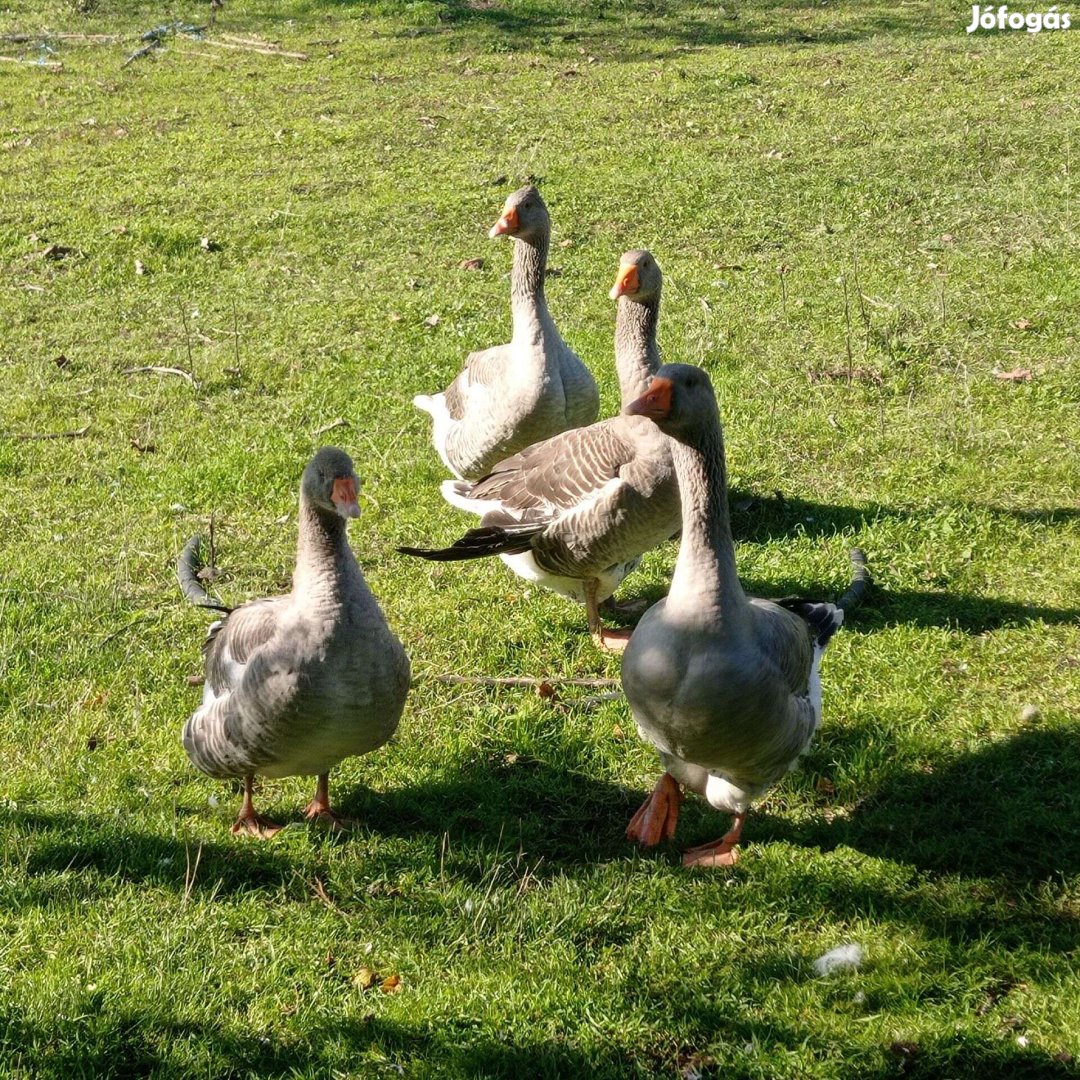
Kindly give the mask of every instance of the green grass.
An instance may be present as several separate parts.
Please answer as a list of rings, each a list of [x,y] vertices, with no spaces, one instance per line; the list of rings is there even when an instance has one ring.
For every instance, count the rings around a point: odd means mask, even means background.
[[[964,34],[971,9],[939,3],[686,3],[227,1],[217,32],[262,36],[309,55],[306,63],[170,37],[164,50],[121,67],[145,29],[175,19],[204,22],[206,6],[6,0],[0,30],[121,34],[113,45],[53,40],[63,72],[0,63],[0,749],[0,973],[0,1074],[13,1077],[529,1077],[964,1078],[1077,1075],[1080,1050],[1080,616],[1078,160],[1080,35]],[[484,238],[506,192],[539,176],[556,225],[550,304],[565,334],[599,376],[606,410],[616,408],[609,287],[622,249],[648,245],[667,273],[660,334],[667,358],[704,364],[714,378],[726,422],[741,573],[761,595],[840,591],[852,542],[865,546],[879,587],[826,657],[824,726],[803,764],[750,816],[743,859],[733,873],[686,873],[673,846],[644,856],[627,848],[621,830],[658,772],[623,704],[440,684],[433,674],[616,676],[619,662],[594,651],[575,605],[528,589],[499,564],[431,567],[396,557],[395,544],[454,538],[464,521],[438,498],[439,465],[410,396],[445,384],[470,349],[506,339],[508,246]],[[193,771],[178,744],[207,618],[182,603],[171,572],[176,551],[215,514],[222,595],[232,603],[285,586],[291,568],[298,475],[315,446],[330,439],[351,450],[365,483],[364,516],[350,532],[370,582],[414,659],[415,686],[393,745],[338,769],[333,791],[365,827],[342,844],[298,824],[308,780],[263,784],[262,808],[294,825],[265,846],[228,836],[237,794]],[[848,940],[867,950],[858,973],[815,979],[813,957]],[[677,550],[666,544],[622,592],[661,596]],[[712,840],[727,824],[688,800],[679,844]],[[403,979],[396,995],[355,984],[362,967]],[[182,367],[196,378],[125,373],[140,365]],[[36,59],[38,44],[3,42],[0,54]],[[79,438],[17,439],[84,428]],[[1029,383],[994,378],[1023,367]]]

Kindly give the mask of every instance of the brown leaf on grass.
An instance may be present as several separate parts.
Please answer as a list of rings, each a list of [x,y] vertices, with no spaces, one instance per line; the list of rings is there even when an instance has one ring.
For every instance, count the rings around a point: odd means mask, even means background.
[[[52,261],[57,261],[77,253],[76,249],[66,246],[58,244],[51,244],[40,253],[42,258]]]
[[[380,991],[385,994],[394,994],[400,992],[403,988],[401,977],[397,974],[391,974],[382,980],[379,986]]]
[[[1005,372],[995,370],[993,373],[995,378],[1000,381],[1015,382],[1024,382],[1031,381],[1032,377],[1031,369],[1017,368],[1011,371]]]
[[[138,439],[132,438],[129,443],[133,449],[140,453],[152,453],[156,452],[156,445],[152,443],[141,443]]]
[[[1034,328],[1034,324],[1032,321],[1025,318],[1019,318],[1012,321],[1010,325],[1019,330],[1024,331],[1030,330]]]
[[[556,695],[555,687],[549,682],[545,680],[539,683],[536,688],[537,695],[545,699],[553,699]]]
[[[366,991],[376,984],[379,979],[378,974],[370,968],[365,966],[360,968],[352,980],[353,986],[362,991]]]
[[[198,686],[203,684],[205,680],[205,676],[200,674],[193,674],[185,676],[185,683],[189,686]]]
[[[53,362],[57,368],[64,369],[70,365],[70,360],[63,354],[61,354],[54,358]]]
[[[565,249],[573,246],[574,242],[572,239],[565,239],[560,242],[558,246]]]
[[[919,1054],[920,1050],[919,1046],[913,1042],[900,1040],[892,1042],[889,1047],[890,1053],[906,1062],[911,1061]]]
[[[395,312],[391,312],[388,317],[390,321],[394,323],[401,322],[403,317],[399,313]]]
[[[619,725],[615,725],[612,729],[611,733],[613,738],[619,740],[625,738],[625,732]]]
[[[144,276],[147,272],[147,268],[140,260],[136,259],[134,263],[134,271],[137,276]]]
[[[808,381],[812,383],[824,380],[837,381],[863,381],[880,386],[883,380],[880,374],[870,369],[861,367],[812,370],[807,371]]]
[[[425,324],[430,327],[434,327],[438,326],[441,320],[437,314],[432,314],[424,320]]]
[[[462,260],[459,264],[459,269],[466,270],[477,271],[483,269],[485,264],[483,259],[479,257]]]
[[[99,744],[99,740],[96,737],[92,736],[88,738],[86,747],[88,751],[92,751],[96,750]]]
[[[816,790],[821,794],[829,796],[835,795],[836,789],[834,783],[827,777],[821,775],[816,782]]]

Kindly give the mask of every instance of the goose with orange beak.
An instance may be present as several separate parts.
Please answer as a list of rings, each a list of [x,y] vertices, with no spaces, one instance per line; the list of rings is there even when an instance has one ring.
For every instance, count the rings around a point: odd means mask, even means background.
[[[670,438],[682,505],[682,535],[669,595],[645,612],[622,658],[621,682],[642,738],[658,749],[665,772],[626,830],[628,838],[648,847],[674,836],[684,787],[699,792],[713,808],[735,816],[731,828],[721,839],[684,852],[683,865],[709,867],[732,866],[750,804],[783,778],[810,743],[821,716],[820,661],[827,643],[871,584],[862,551],[852,551],[853,578],[849,589],[836,604],[795,600],[776,603],[746,596],[738,579],[729,517],[723,436],[714,392],[706,372],[694,366],[675,364],[662,366],[646,392],[626,408],[625,413],[645,419]]]
[[[532,184],[511,194],[488,236],[512,238],[514,250],[511,284],[512,341],[470,354],[463,369],[443,393],[415,396],[413,404],[433,417],[432,443],[449,470],[459,479],[477,479],[487,474],[498,462],[536,442],[595,421],[600,399],[593,376],[562,338],[548,310],[545,292],[545,274],[551,234],[550,214],[538,190]]]
[[[403,553],[433,560],[454,561],[498,554],[517,575],[585,604],[589,631],[600,647],[615,651],[625,646],[629,631],[607,629],[601,623],[599,606],[639,562],[642,554],[669,537],[679,526],[680,510],[669,440],[644,418],[622,415],[542,441],[495,465],[489,475],[476,482],[445,481],[442,490],[447,502],[479,515],[482,523],[449,547],[439,549],[399,548]],[[655,259],[646,250],[625,253],[610,295],[618,300],[615,341],[616,366],[625,405],[644,390],[659,361],[656,332],[662,276]]]
[[[290,594],[245,603],[212,625],[203,648],[206,672],[203,702],[184,726],[183,743],[192,764],[212,777],[244,779],[244,799],[232,833],[269,837],[282,827],[254,810],[254,776],[281,777],[300,774],[317,776],[316,794],[304,812],[307,819],[321,821],[338,831],[351,824],[331,808],[328,789],[329,771],[346,757],[366,753],[384,744],[396,730],[410,684],[410,663],[365,581],[346,537],[346,520],[360,517],[359,483],[349,456],[337,448],[322,448],[307,465],[301,481],[297,557]],[[195,537],[182,554],[177,570],[186,596],[203,607],[197,574]]]

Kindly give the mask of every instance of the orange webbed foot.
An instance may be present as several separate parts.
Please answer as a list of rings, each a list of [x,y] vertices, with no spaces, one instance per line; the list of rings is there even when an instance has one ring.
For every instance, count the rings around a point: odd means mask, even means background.
[[[305,819],[310,822],[319,822],[323,824],[333,833],[347,833],[352,831],[358,823],[352,819],[339,814],[327,805],[322,805],[317,799],[310,802],[303,812]]]
[[[654,846],[664,840],[673,837],[676,829],[680,807],[684,797],[677,782],[669,773],[665,773],[657,783],[653,791],[632,818],[626,829],[627,838],[646,847]]]
[[[250,835],[260,839],[269,839],[282,829],[281,825],[253,811],[246,813],[242,811],[230,829],[233,836]]]
[[[682,865],[689,867],[727,867],[734,866],[738,859],[738,846],[746,814],[744,812],[736,816],[732,827],[723,837],[714,842],[689,849],[682,855]]]
[[[599,632],[592,635],[595,644],[601,649],[608,652],[619,653],[623,652],[628,644],[633,630],[629,628],[615,629],[602,628]]]

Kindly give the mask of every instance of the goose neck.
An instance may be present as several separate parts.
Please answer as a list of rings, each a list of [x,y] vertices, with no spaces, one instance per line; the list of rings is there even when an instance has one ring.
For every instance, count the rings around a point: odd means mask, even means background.
[[[525,336],[532,339],[548,320],[544,284],[550,237],[548,231],[542,231],[538,236],[525,239],[515,239],[511,277],[511,300],[515,339]]]
[[[722,432],[718,421],[695,446],[672,439],[673,461],[679,484],[682,512],[682,536],[668,601],[668,610],[677,609],[713,621],[731,621],[745,608],[746,598],[738,579],[728,506],[726,467]]]
[[[347,539],[345,520],[336,514],[320,509],[301,492],[299,516],[297,559],[293,582],[294,590],[322,588],[334,589],[337,581],[342,575],[343,567],[353,561]]]
[[[615,360],[620,388],[621,402],[624,407],[645,392],[651,378],[661,364],[657,339],[659,298],[640,303],[623,297],[618,301],[615,335]]]

